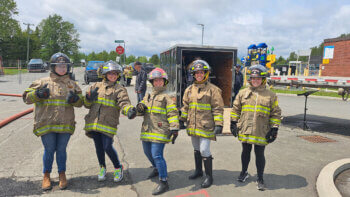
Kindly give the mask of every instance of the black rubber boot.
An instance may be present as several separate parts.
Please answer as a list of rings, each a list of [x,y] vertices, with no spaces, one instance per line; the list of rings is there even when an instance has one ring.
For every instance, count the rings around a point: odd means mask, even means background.
[[[202,158],[200,153],[201,152],[196,150],[194,151],[195,165],[195,170],[194,174],[190,175],[189,178],[190,179],[195,179],[199,177],[202,177],[203,176],[202,163]]]
[[[169,190],[169,186],[167,181],[160,180],[160,182],[158,186],[153,190],[152,195],[158,195],[163,193]]]
[[[207,188],[211,186],[213,182],[212,171],[212,159],[214,159],[210,156],[211,157],[203,157],[204,164],[205,170],[206,175],[204,180],[201,185],[202,188]]]
[[[148,179],[154,178],[155,177],[159,175],[157,168],[153,168],[152,172],[148,175]]]

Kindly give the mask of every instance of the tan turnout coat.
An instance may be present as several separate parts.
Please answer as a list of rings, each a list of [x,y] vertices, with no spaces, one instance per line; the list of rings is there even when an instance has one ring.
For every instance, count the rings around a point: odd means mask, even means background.
[[[223,126],[223,118],[224,104],[222,96],[222,92],[220,88],[209,82],[207,82],[203,84],[193,84],[186,89],[184,93],[183,100],[183,106],[181,110],[181,120],[187,122],[187,132],[189,136],[196,136],[215,140],[214,126]]]
[[[276,94],[271,91],[267,89],[265,85],[263,85],[257,88],[249,87],[244,89],[239,92],[233,104],[233,107],[231,113],[231,121],[236,121],[239,132],[238,137],[239,140],[245,143],[255,144],[260,145],[267,145],[266,139],[265,137],[272,127],[276,127],[278,128],[281,122],[281,110],[278,104],[278,100]]]
[[[27,88],[23,94],[23,99],[26,104],[34,104],[34,127],[33,131],[36,136],[41,136],[51,132],[62,133],[68,133],[73,134],[75,129],[75,118],[74,111],[73,107],[81,107],[83,102],[82,96],[82,92],[80,88],[77,83],[70,79],[68,75],[60,76],[50,72],[50,77],[43,78],[35,81]],[[47,89],[48,87],[50,91],[50,95],[48,99],[41,99],[36,96],[35,91],[43,86],[48,83]],[[81,97],[76,103],[70,104],[67,103],[66,100],[69,91],[73,91]]]

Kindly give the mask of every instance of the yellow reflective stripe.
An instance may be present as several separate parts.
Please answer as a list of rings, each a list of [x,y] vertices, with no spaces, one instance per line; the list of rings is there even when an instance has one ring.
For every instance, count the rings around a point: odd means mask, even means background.
[[[223,121],[223,116],[221,115],[218,115],[214,116],[214,121]]]
[[[179,122],[178,116],[173,116],[169,118],[168,119],[169,124],[170,123],[175,122]]]
[[[127,116],[127,114],[129,110],[129,109],[133,107],[134,106],[130,105],[123,108],[123,114]]]
[[[50,131],[59,132],[65,131],[74,132],[75,128],[74,126],[68,125],[47,125],[42,127],[41,127],[35,130],[34,129],[34,134],[39,135],[41,135],[45,133]]]
[[[39,100],[41,99],[37,97],[35,93],[35,91],[31,91],[33,92],[28,93],[30,99],[33,103],[41,101]]]
[[[194,102],[189,104],[189,108],[195,108],[203,110],[211,110],[211,105],[209,104],[195,103]]]
[[[29,92],[37,90],[32,88],[28,88],[24,91],[27,92]]]
[[[258,105],[256,107],[256,111],[259,112],[265,113],[266,114],[270,114],[270,108],[264,106]],[[250,111],[254,112],[255,110],[255,106],[251,105],[243,105],[242,107],[242,111]]]
[[[281,121],[282,120],[278,119],[270,118],[270,123],[276,124],[280,125]]]
[[[115,135],[117,131],[117,128],[112,127],[105,125],[104,125],[97,123],[88,123],[90,124],[86,124],[84,129],[87,131],[100,131],[108,133]]]
[[[91,106],[92,105],[92,101],[91,103],[85,96],[83,99],[86,106]]]
[[[166,109],[164,108],[156,107],[152,106],[152,108],[148,108],[146,111],[147,113],[151,113],[151,112],[155,113],[166,114]]]
[[[278,100],[277,100],[273,103],[272,108],[276,108],[274,107],[278,106]]]
[[[215,134],[213,132],[201,130],[199,129],[187,128],[187,132],[189,133],[187,134],[200,136],[208,138],[215,137]]]
[[[141,103],[145,104],[144,100],[142,100]]]
[[[166,111],[167,113],[174,110],[177,110],[176,105],[168,105],[170,106],[166,106]]]
[[[35,104],[39,106],[43,105],[52,106],[72,106],[70,105],[65,101],[67,100],[57,99],[47,99],[43,100],[41,102],[35,103]]]
[[[143,132],[141,134],[141,139],[150,139],[162,141],[166,142],[170,142],[172,140],[170,139],[169,139],[167,135],[155,133]]]
[[[249,135],[239,134],[238,137],[239,140],[243,142],[250,142],[254,143],[265,144],[265,145],[268,144],[266,140],[266,138],[254,136],[253,135]]]
[[[233,112],[231,112],[231,118],[234,118],[239,119],[240,117],[241,116]]]
[[[116,102],[114,100],[104,99],[106,98],[97,97],[99,98],[95,101],[94,102],[94,103],[98,103],[104,105],[114,107],[116,107]]]
[[[187,118],[188,117],[188,113],[184,112],[181,111],[181,117],[183,118]]]

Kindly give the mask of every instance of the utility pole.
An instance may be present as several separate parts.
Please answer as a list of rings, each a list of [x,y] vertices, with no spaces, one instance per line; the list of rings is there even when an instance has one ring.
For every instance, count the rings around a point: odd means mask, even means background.
[[[34,24],[26,23],[22,23],[25,25],[27,25],[27,35],[28,33],[27,38],[27,57],[26,62],[28,65],[29,59],[29,30],[30,26],[34,26]]]
[[[202,44],[203,46],[203,42],[204,30],[204,24],[196,24],[202,26]]]

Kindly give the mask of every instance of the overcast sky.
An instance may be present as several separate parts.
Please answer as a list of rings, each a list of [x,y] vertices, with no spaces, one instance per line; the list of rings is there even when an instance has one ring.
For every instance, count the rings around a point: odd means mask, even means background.
[[[38,25],[41,20],[53,14],[61,15],[65,21],[73,23],[79,32],[81,51],[85,53],[115,50],[116,45],[113,40],[120,39],[126,40],[126,53],[138,56],[157,54],[175,44],[201,44],[202,27],[198,23],[204,24],[204,45],[210,45],[231,46],[238,47],[239,57],[246,55],[247,48],[250,44],[264,42],[269,46],[275,47],[275,54],[287,57],[290,52],[302,49],[307,49],[320,44],[324,39],[336,37],[343,33],[350,33],[350,1],[343,0],[307,0],[254,1],[246,0],[132,0],[37,0],[33,1],[23,0],[16,0],[19,14],[16,18],[22,23],[24,22]]]

